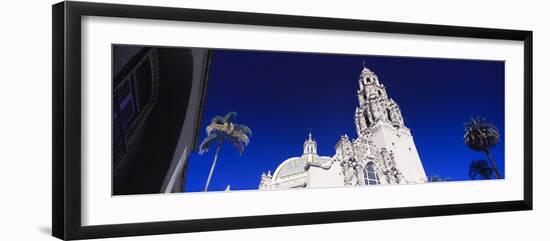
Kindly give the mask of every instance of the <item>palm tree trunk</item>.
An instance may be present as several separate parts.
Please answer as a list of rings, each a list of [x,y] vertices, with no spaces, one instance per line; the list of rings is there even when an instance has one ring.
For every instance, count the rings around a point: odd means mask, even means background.
[[[213,162],[210,170],[209,174],[204,190],[206,192],[210,183],[217,160],[219,151],[221,147],[220,143],[219,145],[218,143],[217,147]]]
[[[493,171],[494,171],[497,178],[497,179],[501,179],[501,175],[500,174],[492,157],[492,156],[488,150],[485,151],[485,152],[492,166]]]

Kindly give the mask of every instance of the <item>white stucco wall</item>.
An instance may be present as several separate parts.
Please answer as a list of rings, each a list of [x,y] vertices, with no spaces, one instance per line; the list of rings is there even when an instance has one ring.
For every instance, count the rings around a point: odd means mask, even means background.
[[[382,125],[379,130],[375,131],[373,134],[373,139],[376,146],[380,148],[387,148],[388,151],[392,151],[394,154],[397,167],[403,174],[408,183],[419,183],[424,182],[427,180],[425,172],[415,145],[413,138],[408,131],[403,130],[399,131],[388,125]]]
[[[329,169],[325,169],[321,167],[315,166],[310,166],[308,171],[308,175],[307,188],[315,188],[320,187],[318,188],[335,187],[344,187],[344,178],[342,174],[341,166],[337,163],[333,163],[333,164]]]

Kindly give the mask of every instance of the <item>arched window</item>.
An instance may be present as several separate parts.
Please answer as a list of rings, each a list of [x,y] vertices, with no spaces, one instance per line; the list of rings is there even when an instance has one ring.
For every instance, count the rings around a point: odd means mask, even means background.
[[[392,122],[393,122],[393,121],[390,109],[387,108],[386,110],[387,112],[387,116],[389,121]]]
[[[369,162],[364,170],[364,176],[365,184],[368,185],[375,185],[380,184],[380,181],[378,176],[375,171],[374,164],[370,163]]]
[[[370,84],[371,80],[368,76],[366,79],[368,84],[369,82]]]

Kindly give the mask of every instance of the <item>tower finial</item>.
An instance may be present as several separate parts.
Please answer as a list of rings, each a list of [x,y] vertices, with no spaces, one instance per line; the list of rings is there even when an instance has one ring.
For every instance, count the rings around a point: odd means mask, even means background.
[[[305,140],[304,145],[304,150],[303,154],[309,156],[309,158],[310,158],[317,155],[317,145],[311,134],[311,130],[309,127],[308,139]]]
[[[363,68],[366,68],[366,63],[364,59],[362,62]]]

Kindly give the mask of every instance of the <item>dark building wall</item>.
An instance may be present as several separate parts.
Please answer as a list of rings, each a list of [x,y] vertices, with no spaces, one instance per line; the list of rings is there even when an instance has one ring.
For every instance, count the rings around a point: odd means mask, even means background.
[[[113,172],[113,195],[159,193],[169,167],[171,163],[181,130],[185,119],[186,109],[188,105],[191,88],[193,66],[191,50],[182,48],[156,48],[158,59],[159,88],[157,101],[147,118],[135,133],[132,142],[128,144],[128,151],[126,155]],[[113,73],[124,71],[125,63],[132,63],[132,58],[139,54],[143,49],[129,46],[114,46],[113,51]]]

